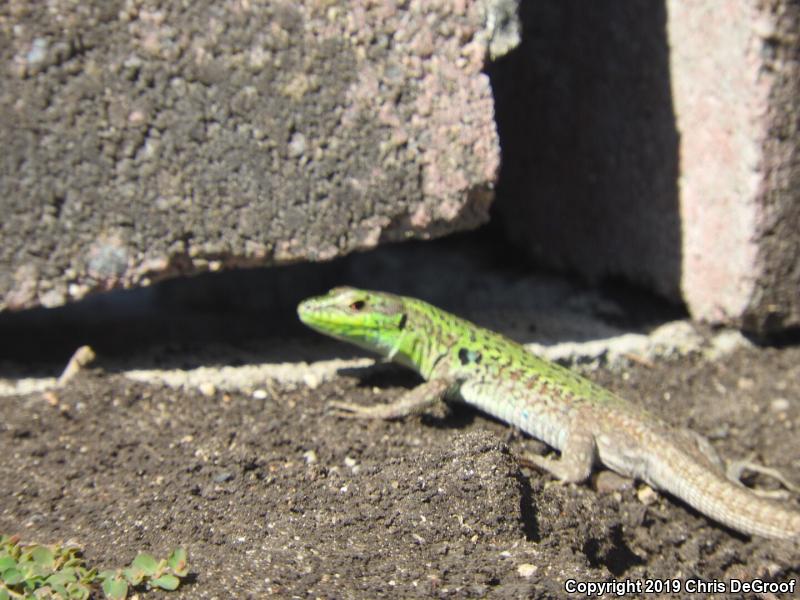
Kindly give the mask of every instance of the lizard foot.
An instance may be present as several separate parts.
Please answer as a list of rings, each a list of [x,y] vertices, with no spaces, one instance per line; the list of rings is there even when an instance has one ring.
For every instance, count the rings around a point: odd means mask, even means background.
[[[729,461],[726,470],[727,477],[734,482],[741,483],[741,479],[745,470],[752,471],[777,480],[785,489],[781,490],[765,490],[749,488],[753,493],[762,497],[777,499],[786,499],[790,497],[790,492],[796,493],[800,493],[800,488],[787,479],[778,469],[767,467],[753,461],[754,455],[750,455],[747,459],[733,461]]]
[[[386,409],[392,405],[386,405],[366,406],[352,403],[337,401],[332,401],[328,403],[328,407],[334,410],[331,413],[338,417],[354,419],[387,419],[394,418],[393,414]]]
[[[350,418],[395,419],[415,414],[419,414],[431,407],[442,402],[445,393],[452,383],[447,379],[432,379],[406,392],[391,403],[372,406],[364,406],[352,403],[336,401],[329,402],[329,406],[337,410],[338,415]]]

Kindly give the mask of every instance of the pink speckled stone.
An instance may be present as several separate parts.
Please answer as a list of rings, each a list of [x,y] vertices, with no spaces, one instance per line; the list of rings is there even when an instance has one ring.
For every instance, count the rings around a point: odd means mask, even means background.
[[[568,3],[526,3],[525,28],[537,38],[509,60],[492,67],[504,156],[496,210],[511,237],[540,263],[576,271],[590,279],[625,278],[686,306],[695,319],[732,325],[758,332],[769,332],[800,325],[800,146],[798,142],[800,71],[800,5],[786,0],[734,0],[730,2],[668,0],[665,4],[585,3],[578,12]]]
[[[798,40],[782,33],[798,16],[789,14],[785,2],[738,1],[726,3],[723,11],[716,1],[686,3],[676,0],[668,2],[673,100],[680,141],[680,210],[683,238],[682,294],[693,316],[706,321],[739,324],[749,328],[767,330],[800,324],[800,214],[797,188],[790,189],[789,182],[799,180],[797,128],[800,99],[786,90],[800,88],[800,70],[791,56],[798,52]],[[783,139],[776,135],[785,121],[794,122],[794,135]]]

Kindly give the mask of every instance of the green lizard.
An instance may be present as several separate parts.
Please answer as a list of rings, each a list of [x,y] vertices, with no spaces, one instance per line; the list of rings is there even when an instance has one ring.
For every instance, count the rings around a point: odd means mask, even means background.
[[[536,456],[529,460],[563,482],[583,482],[598,462],[624,476],[635,478],[676,496],[705,515],[740,532],[775,538],[800,539],[800,512],[761,496],[726,476],[723,465],[708,441],[691,431],[670,426],[639,407],[563,367],[529,353],[522,345],[446,312],[420,300],[386,293],[339,287],[322,296],[307,299],[298,306],[300,321],[323,334],[350,342],[418,371],[426,381],[403,395],[394,403],[370,407],[338,402],[332,404],[356,417],[390,419],[416,413],[442,400],[460,400],[515,426],[560,451],[560,459]]]

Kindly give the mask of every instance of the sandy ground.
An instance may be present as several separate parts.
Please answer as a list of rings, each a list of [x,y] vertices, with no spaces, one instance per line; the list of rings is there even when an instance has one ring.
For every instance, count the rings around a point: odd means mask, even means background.
[[[126,566],[140,550],[163,556],[179,544],[189,549],[192,575],[172,598],[388,598],[428,597],[561,598],[569,582],[628,582],[637,589],[624,597],[704,597],[686,590],[688,584],[718,590],[733,578],[749,581],[758,578],[790,585],[800,577],[800,550],[790,545],[741,536],[708,520],[677,500],[603,470],[584,485],[561,485],[543,473],[521,467],[520,455],[549,451],[544,445],[467,407],[393,422],[365,422],[338,418],[326,407],[331,400],[371,403],[391,401],[420,380],[402,367],[375,363],[343,344],[329,341],[299,326],[294,307],[301,298],[342,282],[417,295],[530,345],[533,350],[578,367],[591,378],[647,408],[667,422],[704,433],[725,458],[755,457],[800,483],[800,345],[754,346],[736,332],[712,331],[689,324],[681,311],[631,289],[597,288],[513,264],[514,253],[466,236],[440,242],[401,245],[323,265],[305,265],[194,278],[97,298],[60,310],[0,315],[0,531],[43,543],[72,540],[84,547],[87,560],[101,568]],[[99,358],[62,389],[51,389],[69,354],[83,342],[94,346]],[[775,481],[753,476],[747,484],[769,488]]]
[[[82,372],[55,395],[0,396],[0,479],[4,482],[0,531],[21,534],[25,541],[73,540],[83,545],[88,561],[103,567],[123,566],[141,549],[164,555],[177,544],[189,548],[192,576],[171,598],[317,597],[330,598],[427,597],[550,598],[564,596],[566,582],[631,581],[632,585],[661,586],[666,579],[678,579],[683,587],[674,597],[698,597],[686,591],[686,583],[762,579],[790,584],[800,577],[800,555],[795,547],[761,539],[749,539],[715,524],[674,499],[604,472],[587,485],[560,485],[544,474],[519,467],[520,454],[547,451],[543,445],[466,407],[456,406],[447,414],[426,415],[397,422],[359,422],[335,417],[325,403],[340,399],[368,403],[388,401],[419,382],[415,375],[391,364],[345,369],[329,381],[267,383],[251,391],[181,390],[162,383],[139,383],[100,365]],[[633,361],[613,369],[593,370],[588,376],[645,406],[672,424],[690,427],[708,436],[724,456],[741,457],[753,454],[800,482],[800,400],[800,347],[746,347],[711,361],[701,353],[660,361]],[[773,482],[758,479],[750,483],[767,486]]]

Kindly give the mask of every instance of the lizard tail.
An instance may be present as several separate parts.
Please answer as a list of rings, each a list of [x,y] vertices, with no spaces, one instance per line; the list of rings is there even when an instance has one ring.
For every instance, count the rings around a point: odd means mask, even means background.
[[[655,486],[668,492],[681,499],[700,512],[725,525],[746,534],[778,539],[800,539],[800,511],[795,510],[780,502],[760,497],[742,485],[733,482],[722,475],[682,455],[680,459],[662,463],[654,470],[652,479]]]

